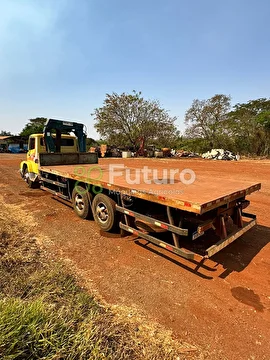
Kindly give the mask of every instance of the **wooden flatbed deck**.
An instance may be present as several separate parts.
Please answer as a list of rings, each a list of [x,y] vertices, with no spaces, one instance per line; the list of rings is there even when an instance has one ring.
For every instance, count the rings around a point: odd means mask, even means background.
[[[82,164],[80,165],[65,165],[41,166],[40,171],[46,172],[87,183],[114,191],[120,191],[129,195],[157,203],[161,203],[168,206],[195,213],[202,214],[212,209],[216,208],[233,200],[244,197],[249,194],[260,189],[261,183],[252,183],[248,181],[228,181],[223,178],[217,178],[209,179],[209,175],[205,175],[200,172],[193,183],[189,185],[183,184],[179,179],[179,174],[175,175],[175,182],[170,184],[170,179],[167,179],[167,184],[156,184],[152,176],[149,175],[150,185],[144,182],[143,174],[140,174],[139,180],[139,184],[136,183],[132,184],[128,183],[125,175],[115,177],[113,182],[110,174],[109,165],[99,164]],[[125,169],[128,169],[131,180],[135,180],[136,170],[140,169],[140,162],[133,163],[136,166],[122,169],[115,169],[115,173],[121,171],[125,174]],[[157,174],[157,179],[164,179],[162,171],[159,167]],[[149,164],[149,168],[155,169],[154,164]]]

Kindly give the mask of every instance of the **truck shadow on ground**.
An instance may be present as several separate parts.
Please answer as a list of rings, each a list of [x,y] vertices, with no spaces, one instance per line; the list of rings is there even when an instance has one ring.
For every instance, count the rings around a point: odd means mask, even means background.
[[[233,272],[242,272],[249,264],[263,249],[270,241],[270,228],[262,225],[257,225],[224,249],[209,259],[199,261],[187,260],[154,245],[141,238],[131,239],[133,241],[139,246],[143,247],[155,254],[202,278],[210,280],[215,277],[219,277],[224,279]],[[101,231],[101,235],[105,237],[111,237],[116,238],[120,237],[120,234],[105,233]],[[63,200],[53,196],[53,199],[65,205],[72,209],[72,205]],[[220,267],[223,267],[224,271],[220,272]],[[267,254],[264,258],[268,258]]]
[[[136,244],[147,249],[153,253],[160,256],[184,269],[193,273],[200,277],[210,280],[215,277],[219,277],[224,279],[233,272],[239,272],[243,271],[270,241],[270,228],[260,225],[258,225],[224,249],[209,259],[199,261],[187,260],[177,256],[177,255],[170,253],[142,239],[138,238],[135,241]],[[222,266],[224,270],[221,274],[218,270]],[[219,275],[215,275],[212,273],[217,273],[218,271]]]
[[[191,260],[187,260],[180,257],[172,253],[167,252],[165,253],[166,250],[160,248],[155,246],[154,244],[150,243],[145,240],[139,238],[135,240],[135,244],[144,248],[156,255],[157,255],[171,262],[192,273],[193,273],[202,278],[210,280],[214,278],[206,273],[216,272],[216,269],[214,267],[210,267],[203,262],[205,261],[198,262]],[[203,269],[204,273],[199,271]]]
[[[253,229],[246,233],[241,237],[224,249],[219,253],[215,254],[211,259],[217,263],[222,265],[225,270],[218,277],[225,278],[231,273],[235,271],[240,272],[244,270],[252,261],[265,247],[270,241],[270,228],[260,225],[256,225]],[[267,254],[265,254],[265,258],[269,258]]]

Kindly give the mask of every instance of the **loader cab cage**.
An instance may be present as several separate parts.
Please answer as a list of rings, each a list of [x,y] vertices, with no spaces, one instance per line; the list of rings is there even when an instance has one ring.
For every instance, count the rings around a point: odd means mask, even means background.
[[[48,119],[45,125],[43,130],[46,148],[46,152],[50,153],[61,152],[61,143],[62,133],[68,133],[73,132],[78,139],[79,152],[86,152],[86,139],[87,135],[84,129],[84,125],[79,123],[52,119]],[[54,140],[51,133],[54,129],[56,133],[56,137]]]

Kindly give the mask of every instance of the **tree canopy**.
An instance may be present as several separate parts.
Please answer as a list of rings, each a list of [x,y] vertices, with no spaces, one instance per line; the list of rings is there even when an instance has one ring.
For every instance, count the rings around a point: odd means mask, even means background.
[[[7,131],[1,130],[0,132],[0,136],[12,136],[12,133]]]
[[[175,125],[176,117],[171,117],[167,111],[161,107],[159,102],[155,100],[146,100],[142,97],[141,92],[134,91],[130,94],[123,93],[119,94],[115,93],[107,94],[102,107],[94,109],[95,127],[101,137],[111,144],[119,146],[130,146],[137,148],[141,139],[147,144],[154,143],[160,146],[170,146],[175,140],[179,134]]]
[[[237,103],[231,109],[230,100],[230,96],[220,94],[206,100],[194,100],[191,106],[186,112],[185,121],[187,127],[184,139],[182,139],[182,146],[200,152],[213,148],[225,148],[232,151],[241,153],[246,155],[251,154],[261,156],[268,156],[270,148],[270,99],[262,98],[251,100],[245,103]]]
[[[205,100],[201,100],[195,99],[192,104],[190,108],[186,111],[185,118],[185,123],[187,126],[186,133],[187,137],[194,138],[202,138],[205,142],[206,146],[211,147],[216,147],[219,145],[220,139],[224,130],[224,124],[226,120],[226,116],[230,108],[230,96],[221,94],[217,94],[209,99]]]
[[[230,128],[230,135],[237,144],[239,151],[243,152],[252,153],[258,155],[269,155],[270,127],[270,100],[265,98],[260,98],[255,100],[251,100],[246,103],[238,103],[234,106],[232,111],[228,115],[228,124]]]
[[[29,119],[29,121],[28,122],[20,133],[20,136],[30,136],[31,134],[38,133],[43,133],[43,129],[45,124],[47,120],[47,118],[41,117],[36,117],[38,118]]]

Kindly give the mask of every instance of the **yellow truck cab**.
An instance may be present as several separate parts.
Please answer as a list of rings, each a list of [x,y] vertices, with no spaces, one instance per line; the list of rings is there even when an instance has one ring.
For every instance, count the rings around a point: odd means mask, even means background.
[[[29,136],[28,146],[28,150],[26,160],[21,162],[20,167],[20,171],[21,175],[31,188],[38,184],[40,179],[39,178],[39,154],[43,153],[47,153],[43,134],[33,134]],[[61,138],[60,153],[74,153],[79,152],[78,143],[76,136],[62,134]],[[57,135],[52,134],[52,138],[55,140]]]

